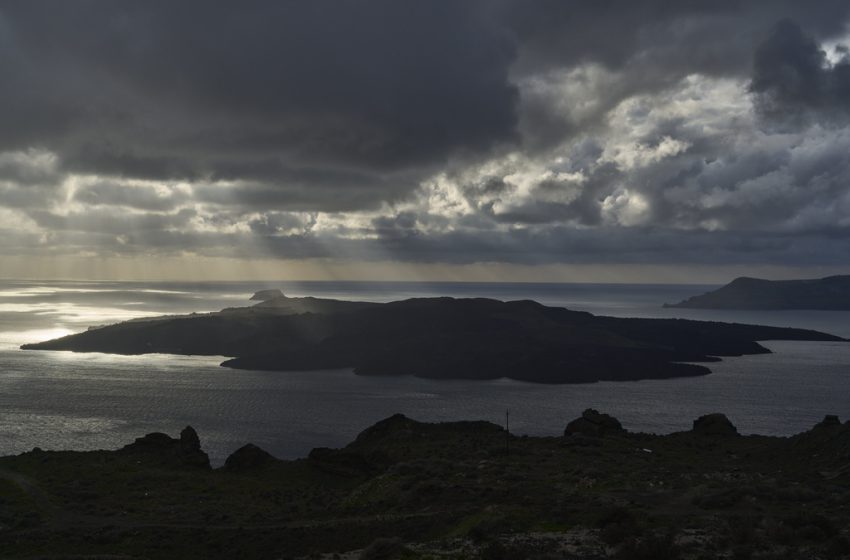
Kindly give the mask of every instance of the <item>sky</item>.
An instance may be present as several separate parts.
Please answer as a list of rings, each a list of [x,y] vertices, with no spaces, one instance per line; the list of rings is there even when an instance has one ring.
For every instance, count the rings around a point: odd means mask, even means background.
[[[846,0],[488,0],[118,1],[0,1],[0,277],[144,279],[357,279],[652,282],[723,282],[740,275],[785,278],[850,273],[850,7]]]

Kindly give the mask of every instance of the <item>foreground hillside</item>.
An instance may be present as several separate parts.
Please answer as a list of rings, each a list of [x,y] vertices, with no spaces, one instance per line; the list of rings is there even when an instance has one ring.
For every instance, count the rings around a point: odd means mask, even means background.
[[[823,310],[850,310],[850,276],[833,276],[820,279],[775,281],[743,277],[735,279],[730,283],[714,291],[692,297],[676,304],[665,304],[665,307],[715,309],[752,309],[777,310],[800,309]]]
[[[300,461],[279,461],[251,444],[236,451],[222,468],[211,469],[196,433],[189,427],[177,438],[152,433],[117,451],[75,452],[34,451],[0,459],[0,556],[7,558],[240,558],[579,559],[850,558],[850,426],[831,416],[807,432],[788,438],[741,436],[722,414],[696,420],[693,431],[662,436],[628,433],[612,417],[589,410],[567,426],[564,437],[516,437],[487,422],[423,424],[397,414],[369,428],[343,449],[316,449]]]
[[[711,362],[722,356],[768,353],[758,340],[806,340],[837,341],[841,338],[809,330],[669,319],[629,319],[605,317],[542,305],[532,301],[439,298],[413,299],[382,304],[290,297],[263,292],[263,301],[253,307],[228,309],[220,312],[128,321],[45,342],[26,345],[25,349],[131,354],[160,353],[232,356],[224,365],[235,368],[285,371],[349,368],[362,375],[415,375],[420,377],[490,379],[505,377],[544,383],[574,383],[605,380],[629,380],[710,374],[708,367],[682,362]]]

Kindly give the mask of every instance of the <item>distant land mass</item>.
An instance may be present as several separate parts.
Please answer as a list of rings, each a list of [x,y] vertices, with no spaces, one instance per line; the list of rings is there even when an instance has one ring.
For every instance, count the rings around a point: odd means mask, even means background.
[[[788,310],[793,309],[828,310],[850,310],[850,276],[844,275],[819,279],[774,281],[744,277],[737,278],[725,286],[714,291],[692,297],[678,303],[663,305],[669,308],[732,309]]]
[[[843,341],[840,337],[809,330],[674,319],[638,319],[605,317],[541,304],[528,300],[506,302],[490,299],[421,298],[383,303],[355,302],[307,297],[293,298],[266,291],[251,298],[261,302],[251,307],[225,309],[221,312],[137,319],[22,347],[33,350],[63,350],[133,355],[157,353],[228,356],[225,367],[256,370],[293,371],[350,368],[361,375],[411,375],[429,378],[493,379],[505,378],[544,383],[579,383],[606,380],[632,380],[704,375],[710,372],[709,368],[692,363],[718,361],[720,356],[769,353],[757,340]]]

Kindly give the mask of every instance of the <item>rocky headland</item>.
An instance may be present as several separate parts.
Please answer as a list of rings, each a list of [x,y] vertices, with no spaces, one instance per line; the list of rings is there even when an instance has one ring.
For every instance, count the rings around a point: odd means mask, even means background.
[[[757,341],[774,340],[843,341],[840,337],[809,330],[674,319],[636,319],[607,317],[542,305],[533,301],[501,301],[489,299],[420,298],[380,304],[312,298],[291,298],[268,289],[254,296],[259,303],[251,307],[227,309],[214,313],[141,319],[101,327],[50,341],[25,345],[23,349],[130,354],[161,353],[231,357],[223,365],[233,368],[283,371],[352,368],[360,375],[411,375],[433,378],[495,379],[504,377],[540,383],[577,383],[607,380],[632,380],[704,375],[711,371],[701,363],[716,361],[721,357],[770,352]]]
[[[849,558],[850,550],[850,425],[831,415],[806,432],[790,437],[742,435],[724,414],[709,414],[694,420],[692,430],[665,435],[632,433],[610,414],[589,409],[552,437],[518,437],[489,422],[422,423],[398,414],[377,423],[342,449],[317,448],[304,459],[283,462],[250,443],[235,451],[221,468],[211,468],[196,431],[188,427],[177,437],[151,433],[118,450],[83,452],[38,450],[0,458],[0,555],[4,558],[172,558],[477,559],[628,559]]]
[[[678,303],[664,305],[671,308],[778,310],[802,309],[819,310],[850,310],[850,276],[830,276],[822,279],[775,281],[744,277],[737,278],[728,284],[714,291],[692,297]]]

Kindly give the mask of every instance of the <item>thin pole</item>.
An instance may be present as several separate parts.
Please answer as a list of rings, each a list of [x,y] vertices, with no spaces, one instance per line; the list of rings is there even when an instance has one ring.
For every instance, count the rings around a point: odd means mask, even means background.
[[[506,409],[506,456],[509,455],[509,445],[510,437],[509,420],[509,416],[510,412],[509,409]]]

